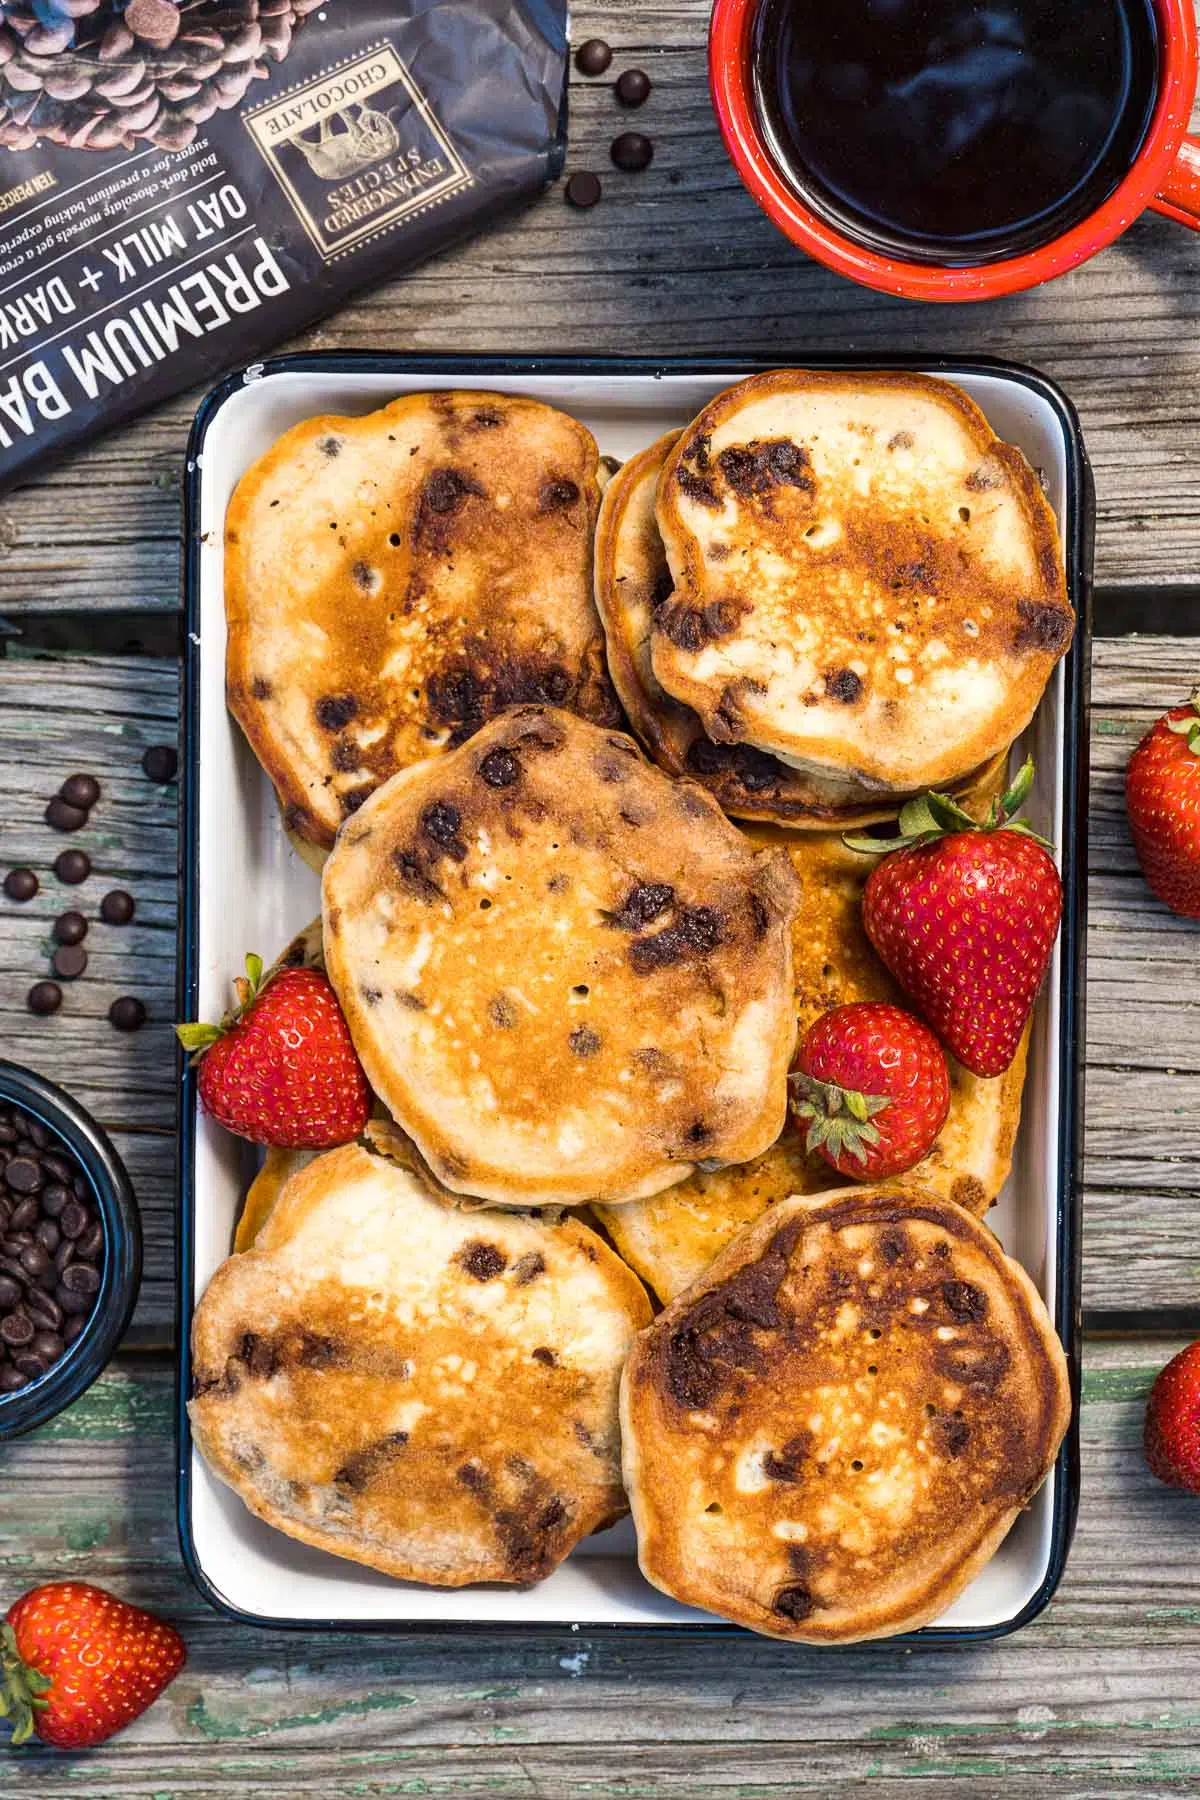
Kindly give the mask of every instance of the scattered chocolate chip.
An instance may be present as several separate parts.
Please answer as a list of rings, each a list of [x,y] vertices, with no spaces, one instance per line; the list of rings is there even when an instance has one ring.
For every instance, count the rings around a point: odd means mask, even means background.
[[[606,72],[613,60],[613,53],[609,44],[604,40],[592,37],[581,44],[576,52],[575,63],[577,70],[582,74],[589,77],[596,77]]]
[[[619,103],[627,108],[636,108],[644,104],[651,91],[651,81],[642,69],[632,68],[622,72],[615,84],[615,95]]]
[[[121,996],[113,1002],[109,1010],[109,1020],[114,1028],[123,1032],[133,1032],[139,1030],[146,1020],[146,1008],[139,998],[131,996]]]
[[[103,897],[100,907],[101,918],[107,923],[120,926],[127,924],[134,917],[135,905],[133,898],[126,890],[111,890]]]
[[[54,873],[60,881],[67,885],[78,885],[86,880],[91,871],[90,857],[81,849],[69,849],[60,853],[53,865]]]
[[[50,1016],[58,1011],[62,1003],[62,988],[54,981],[42,981],[33,985],[28,993],[26,1003],[29,1011],[38,1016]]]
[[[573,173],[567,180],[564,191],[566,200],[572,207],[581,210],[589,209],[597,204],[602,194],[602,187],[598,177],[593,171],[581,170]]]
[[[4,880],[4,891],[8,898],[21,903],[29,901],[37,894],[39,887],[37,876],[31,869],[24,867],[10,869]]]
[[[88,815],[86,809],[71,804],[60,796],[56,796],[46,807],[44,816],[46,824],[56,831],[67,833],[77,830],[87,823]]]
[[[651,139],[642,133],[632,131],[619,134],[610,147],[611,160],[617,168],[625,172],[641,172],[649,166],[653,158],[654,148]]]
[[[59,791],[59,797],[73,807],[88,811],[94,806],[100,797],[101,791],[100,784],[93,775],[85,773],[76,773],[65,780]]]
[[[148,747],[142,758],[142,768],[148,779],[156,784],[165,785],[175,781],[178,765],[178,754],[175,746],[165,745]]]
[[[55,923],[53,930],[54,938],[59,945],[70,946],[79,944],[87,935],[88,923],[83,914],[74,909],[61,915]]]
[[[53,954],[52,965],[55,975],[61,980],[75,980],[85,972],[88,962],[87,952],[80,943],[60,946]]]

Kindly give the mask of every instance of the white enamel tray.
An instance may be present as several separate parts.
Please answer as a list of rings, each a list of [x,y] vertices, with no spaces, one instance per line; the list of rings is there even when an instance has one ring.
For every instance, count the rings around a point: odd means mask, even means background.
[[[271,957],[319,910],[319,880],[288,848],[270,787],[224,705],[223,520],[239,476],[284,430],[316,413],[363,414],[406,392],[465,385],[538,396],[576,415],[594,432],[601,451],[623,460],[671,427],[683,426],[713,394],[762,364],[378,357],[294,358],[256,365],[213,390],[196,417],[188,464],[185,830],[179,1016],[218,1017],[247,948]],[[239,1203],[252,1168],[238,1142],[197,1114],[193,1081],[185,1077],[181,1117],[179,1521],[184,1554],[195,1579],[214,1603],[245,1620],[276,1626],[438,1628],[730,1630],[662,1596],[639,1576],[630,1522],[585,1541],[550,1578],[526,1592],[486,1585],[448,1591],[399,1582],[294,1542],[256,1519],[207,1470],[190,1441],[183,1404],[191,1382],[188,1346],[191,1309],[230,1246]],[[1082,1040],[1081,969],[1090,533],[1090,480],[1074,414],[1057,390],[1038,376],[997,363],[920,364],[961,384],[996,429],[1041,470],[1060,525],[1079,632],[1019,750],[1033,752],[1039,772],[1030,816],[1059,849],[1066,894],[1064,927],[1035,1020],[1022,1121],[1011,1178],[988,1221],[1039,1284],[1074,1367],[1077,1355],[1078,1052]],[[1011,1631],[1042,1609],[1062,1573],[1077,1501],[1077,1451],[1073,1432],[1051,1479],[990,1564],[926,1637],[976,1638]],[[882,366],[844,358],[838,366]]]

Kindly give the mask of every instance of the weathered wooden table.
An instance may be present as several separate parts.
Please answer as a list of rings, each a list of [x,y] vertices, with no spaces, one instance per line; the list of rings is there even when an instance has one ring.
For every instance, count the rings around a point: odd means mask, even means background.
[[[46,1429],[0,1451],[0,1551],[5,1601],[38,1577],[85,1575],[175,1617],[189,1639],[190,1664],[162,1703],[115,1743],[80,1760],[35,1750],[0,1761],[0,1793],[148,1800],[419,1795],[778,1795],[893,1782],[914,1800],[959,1789],[980,1800],[1047,1789],[1064,1796],[1185,1794],[1200,1784],[1200,1504],[1154,1485],[1138,1451],[1144,1395],[1158,1366],[1200,1326],[1200,934],[1150,902],[1136,872],[1123,816],[1120,771],[1147,721],[1200,675],[1200,481],[1200,241],[1149,217],[1095,262],[1049,289],[983,308],[919,309],[858,291],[794,254],[737,186],[708,110],[703,69],[706,0],[577,7],[575,36],[602,35],[656,84],[639,122],[657,142],[649,173],[619,177],[606,163],[618,116],[608,85],[576,83],[570,165],[604,172],[606,199],[590,214],[570,214],[557,190],[524,216],[337,316],[307,345],[494,351],[760,352],[783,360],[842,348],[994,353],[1036,364],[1065,385],[1082,413],[1099,495],[1091,810],[1082,1510],[1068,1573],[1051,1611],[1014,1640],[964,1652],[885,1647],[821,1654],[754,1641],[323,1637],[237,1630],[209,1611],[187,1582],[175,1541],[172,1439],[175,801],[140,774],[141,749],[176,734],[178,483],[192,395],[0,501],[0,612],[13,628],[0,672],[0,862],[48,866],[44,801],[67,772],[94,769],[106,795],[82,841],[95,863],[86,901],[119,884],[137,894],[137,923],[90,938],[91,967],[56,1020],[34,1020],[23,1007],[65,897],[50,877],[32,906],[0,905],[0,1017],[4,1054],[66,1082],[107,1125],[128,1161],[145,1217],[148,1257],[140,1304],[125,1350],[84,1400]],[[132,1039],[111,1031],[104,1010],[120,990],[146,998],[152,1022]]]

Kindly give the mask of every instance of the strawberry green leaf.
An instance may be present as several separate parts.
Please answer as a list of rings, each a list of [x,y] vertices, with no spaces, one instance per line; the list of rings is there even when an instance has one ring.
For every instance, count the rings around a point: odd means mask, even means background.
[[[22,1658],[12,1626],[6,1622],[0,1625],[0,1716],[13,1720],[9,1747],[18,1747],[28,1742],[33,1733],[36,1711],[47,1709],[49,1702],[45,1697],[51,1686],[50,1680]]]
[[[793,1072],[789,1077],[791,1109],[797,1121],[807,1125],[805,1144],[809,1153],[823,1148],[833,1159],[848,1153],[865,1164],[866,1148],[880,1142],[880,1133],[872,1119],[892,1103],[888,1096],[870,1096],[821,1081],[802,1072]]]
[[[886,837],[845,835],[842,840],[847,848],[863,854],[887,855],[899,850],[908,850],[960,832],[991,832],[1007,830],[1032,838],[1049,851],[1054,845],[1034,831],[1028,821],[1013,817],[1031,792],[1035,772],[1032,759],[1027,758],[999,803],[993,800],[987,819],[978,823],[950,796],[933,792],[905,804],[899,815],[899,836]],[[1200,739],[1199,718],[1195,724]]]
[[[252,992],[256,992],[262,980],[264,965],[262,957],[254,953],[249,953],[246,957],[245,962],[246,972]]]
[[[180,1024],[175,1028],[177,1037],[184,1049],[193,1053],[203,1051],[219,1040],[222,1034],[219,1027],[202,1022]]]

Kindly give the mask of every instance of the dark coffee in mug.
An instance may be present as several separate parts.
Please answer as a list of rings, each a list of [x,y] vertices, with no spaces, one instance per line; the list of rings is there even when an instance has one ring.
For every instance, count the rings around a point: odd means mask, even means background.
[[[1160,50],[1152,0],[764,0],[755,25],[755,101],[772,154],[810,207],[869,248],[904,259],[953,266],[993,261],[1039,248],[1087,217],[1117,188],[1138,153],[1154,110]]]

